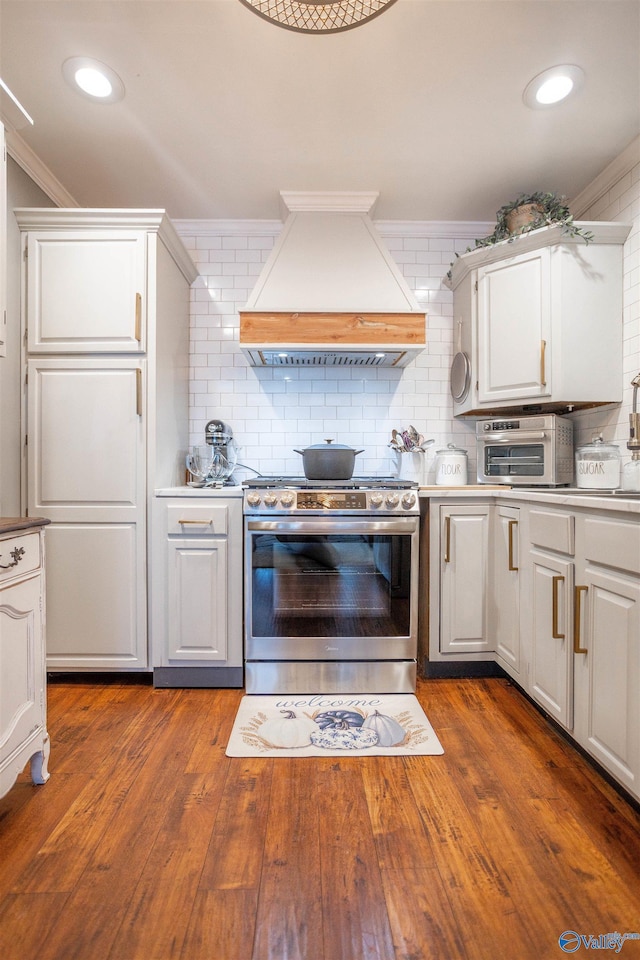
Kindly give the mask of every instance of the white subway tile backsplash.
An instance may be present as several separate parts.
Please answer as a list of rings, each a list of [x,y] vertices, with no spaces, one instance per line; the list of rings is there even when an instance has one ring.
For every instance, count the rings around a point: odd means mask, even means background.
[[[404,369],[376,368],[363,372],[357,368],[257,369],[249,367],[238,346],[239,312],[245,305],[256,279],[275,242],[276,231],[263,234],[252,228],[244,236],[236,223],[234,232],[182,237],[203,275],[192,288],[191,310],[190,442],[201,443],[207,421],[217,416],[231,423],[240,449],[240,461],[261,473],[302,473],[300,457],[293,450],[330,437],[366,451],[358,459],[358,472],[387,475],[396,471],[396,461],[388,447],[391,431],[413,424],[419,432],[435,441],[426,454],[426,478],[433,480],[435,451],[452,441],[469,450],[469,477],[475,476],[475,420],[454,420],[448,386],[450,362],[455,348],[452,292],[441,282],[455,256],[474,246],[468,238],[422,236],[408,223],[406,237],[395,232],[383,240],[427,314],[427,348]],[[637,258],[640,247],[640,165],[606,193],[581,219],[614,219],[635,224],[625,248],[624,334],[624,378],[629,381],[640,369],[640,269]],[[626,442],[631,389],[625,385],[623,403],[573,415],[578,443],[597,433],[622,444]]]

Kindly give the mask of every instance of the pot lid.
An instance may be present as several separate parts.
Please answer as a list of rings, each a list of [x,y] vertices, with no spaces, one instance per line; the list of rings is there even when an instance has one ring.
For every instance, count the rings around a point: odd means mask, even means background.
[[[337,443],[332,439],[326,439],[321,443],[314,444],[304,449],[306,450],[323,450],[327,449],[336,450],[345,450],[352,451],[355,449],[348,445]]]
[[[456,447],[454,443],[449,443],[446,449],[443,449],[436,451],[437,455],[462,455],[467,456],[467,450],[462,448]]]

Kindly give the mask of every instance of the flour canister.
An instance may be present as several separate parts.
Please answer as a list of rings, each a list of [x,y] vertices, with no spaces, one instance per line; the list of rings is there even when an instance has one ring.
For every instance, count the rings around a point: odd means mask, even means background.
[[[451,486],[467,485],[468,466],[467,451],[457,447],[451,442],[446,449],[437,451],[435,464],[436,472],[436,485]]]
[[[619,447],[614,444],[603,442],[602,437],[597,437],[590,443],[578,448],[576,452],[576,483],[578,488],[605,489],[610,490],[620,488],[621,462]]]

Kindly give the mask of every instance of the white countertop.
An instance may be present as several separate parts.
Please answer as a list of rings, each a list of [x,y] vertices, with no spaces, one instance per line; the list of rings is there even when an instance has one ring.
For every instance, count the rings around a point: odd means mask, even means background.
[[[631,496],[625,497],[623,492],[612,495],[604,492],[581,490],[574,488],[526,488],[518,487],[512,488],[505,485],[488,485],[448,486],[421,486],[419,490],[419,498],[436,499],[453,499],[502,498],[516,501],[539,502],[574,508],[578,507],[619,512],[640,515],[640,498]]]
[[[240,484],[221,487],[193,487],[185,485],[177,487],[165,488],[161,488],[154,490],[154,496],[159,497],[211,498],[241,498],[243,495],[243,489]]]

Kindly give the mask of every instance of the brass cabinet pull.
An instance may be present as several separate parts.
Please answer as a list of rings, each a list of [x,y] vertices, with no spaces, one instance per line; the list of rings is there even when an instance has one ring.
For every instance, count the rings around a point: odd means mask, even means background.
[[[559,609],[559,601],[558,597],[559,591],[559,584],[564,583],[565,579],[564,576],[557,575],[552,577],[552,637],[555,639],[565,639],[565,634],[559,632],[558,617]]]
[[[546,364],[545,360],[547,341],[542,339],[541,344],[540,369],[540,374],[541,386],[546,387]]]
[[[514,542],[513,533],[518,524],[518,520],[508,520],[508,571],[518,571],[519,567],[514,564]]]
[[[142,416],[142,370],[138,367],[135,372],[136,372],[136,412],[138,416]]]
[[[575,586],[574,593],[574,641],[573,645],[574,653],[579,654],[584,654],[588,653],[588,649],[580,646],[581,620],[581,594],[588,592],[588,586]]]
[[[206,520],[190,519],[179,519],[178,522],[179,525],[195,524],[196,525],[205,525],[209,526],[213,524],[211,519]]]
[[[135,331],[134,336],[137,341],[141,343],[142,335],[142,296],[140,293],[136,293],[135,314]]]
[[[444,562],[449,564],[450,560],[450,542],[451,520],[451,516],[445,516],[445,545]]]

